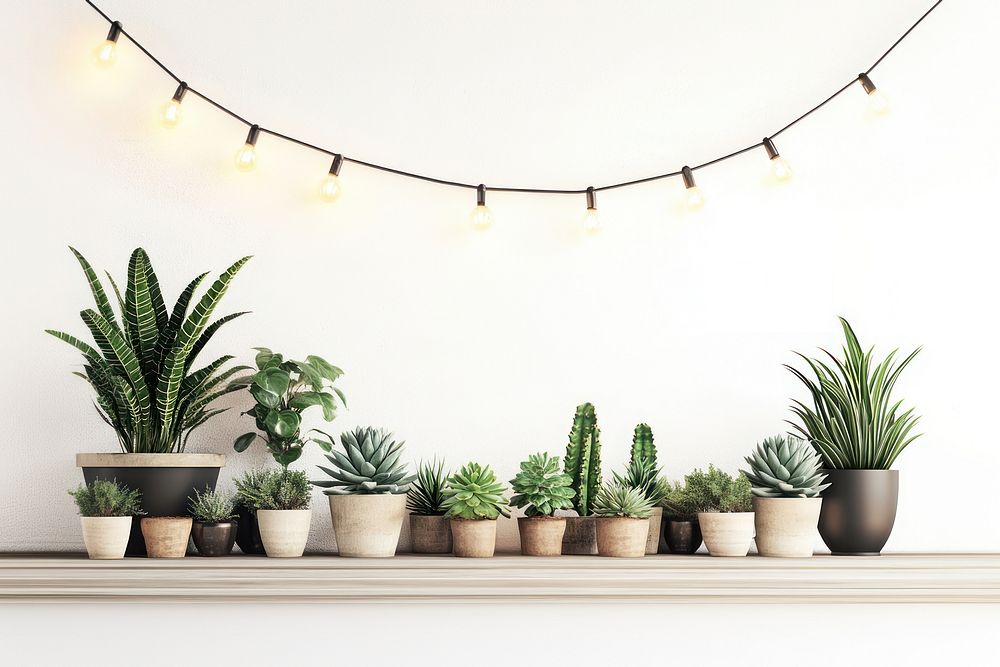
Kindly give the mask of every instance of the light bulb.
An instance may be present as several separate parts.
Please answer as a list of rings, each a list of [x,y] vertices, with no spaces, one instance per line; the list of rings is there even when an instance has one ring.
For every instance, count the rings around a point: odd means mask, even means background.
[[[890,105],[888,97],[880,89],[874,89],[869,95],[869,107],[872,113],[879,115],[885,115],[890,109]]]
[[[338,176],[329,173],[322,181],[320,187],[320,195],[322,200],[326,202],[335,202],[339,197],[342,190],[341,184]]]
[[[247,172],[254,170],[256,163],[256,154],[254,145],[247,143],[238,151],[235,157],[235,163],[237,168],[241,171]]]
[[[587,233],[595,234],[601,230],[601,223],[598,211],[596,208],[588,208],[585,213],[582,222],[583,228]]]
[[[782,157],[778,156],[770,159],[772,173],[778,181],[786,182],[792,178],[793,173],[789,163]]]
[[[181,106],[179,101],[171,99],[163,107],[161,121],[164,126],[169,128],[173,128],[179,123],[181,114]]]
[[[484,204],[477,204],[471,213],[470,217],[470,221],[474,229],[483,231],[491,227],[494,221],[493,215],[489,208]]]
[[[115,41],[108,39],[98,46],[95,52],[95,56],[98,64],[106,67],[111,65],[115,62],[117,55],[117,44]]]
[[[685,200],[686,206],[691,210],[696,210],[701,208],[705,202],[703,194],[699,187],[695,185],[686,189]]]

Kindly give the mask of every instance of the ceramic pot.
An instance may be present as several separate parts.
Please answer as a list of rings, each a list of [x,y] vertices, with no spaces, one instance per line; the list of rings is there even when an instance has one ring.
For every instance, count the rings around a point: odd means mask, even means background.
[[[243,554],[252,555],[264,555],[265,551],[261,540],[259,528],[256,515],[254,511],[240,506],[236,542]]]
[[[136,454],[117,453],[113,454],[76,454],[76,465],[82,469],[85,481],[88,485],[97,480],[116,481],[141,492],[141,507],[147,517],[173,517],[186,515],[188,509],[188,497],[194,495],[194,491],[214,490],[220,469],[225,464],[225,456],[218,454],[192,454],[186,453],[164,454]],[[140,517],[134,517],[126,554],[131,555],[145,555],[145,545],[140,526]]]
[[[123,516],[119,517],[80,517],[84,542],[90,559],[120,559],[124,558],[132,524],[132,516]]]
[[[613,517],[596,517],[596,539],[599,556],[612,557],[641,557],[645,555],[648,538],[649,524],[649,518]]]
[[[333,528],[339,555],[346,557],[391,557],[395,555],[403,520],[405,515],[406,494],[352,494],[328,496]]]
[[[822,507],[819,520],[819,531],[823,540],[834,555],[879,555],[891,533],[895,519],[898,497],[898,470],[843,470],[823,469],[831,486],[824,491]]]
[[[695,520],[680,520],[670,519],[665,522],[662,530],[665,544],[669,553],[689,555],[696,553],[702,544],[702,535],[699,523]]]
[[[736,557],[743,557],[747,555],[754,537],[754,512],[725,513],[717,512],[703,512],[698,514],[698,520],[706,546],[711,556]]]
[[[195,521],[192,526],[192,539],[199,554],[203,556],[225,556],[230,554],[235,544],[238,528],[238,521],[212,522]]]
[[[658,550],[659,539],[661,534],[661,528],[663,511],[663,507],[655,507],[651,512],[649,518],[649,530],[645,550],[646,555],[656,554]]]
[[[453,540],[453,552],[456,557],[484,558],[493,557],[495,552],[497,521],[488,519],[474,520],[451,518],[450,523]]]
[[[256,511],[257,520],[263,545],[267,556],[281,558],[302,557],[308,537],[311,520],[311,509],[289,510],[260,510]]]
[[[566,517],[559,517],[539,516],[535,517],[518,517],[518,527],[522,556],[561,556],[563,539],[566,528]]]
[[[185,517],[143,517],[140,522],[140,528],[144,539],[146,555],[151,558],[181,558],[186,555],[193,522],[191,516]]]
[[[581,517],[577,516],[568,516],[566,520],[566,527],[563,539],[562,550],[563,555],[597,555],[596,522],[596,517],[592,516]]]
[[[756,551],[762,556],[777,557],[809,557],[813,555],[813,550],[823,498],[773,498],[753,497]]]
[[[452,552],[452,538],[449,518],[445,516],[434,516],[410,514],[410,534],[413,553],[447,554]]]

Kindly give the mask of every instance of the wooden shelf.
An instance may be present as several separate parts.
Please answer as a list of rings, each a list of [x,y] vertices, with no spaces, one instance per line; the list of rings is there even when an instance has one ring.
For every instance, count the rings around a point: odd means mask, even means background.
[[[731,559],[702,556],[652,556],[637,560],[590,557],[535,558],[501,554],[492,559],[460,559],[448,556],[401,555],[391,559],[353,559],[319,554],[296,559],[237,556],[218,558],[189,557],[176,560],[130,559],[118,561],[91,561],[79,555],[0,555],[0,602],[32,601],[137,601],[160,602],[189,601],[320,602],[537,602],[613,601],[755,603],[1000,603],[1000,554],[896,554],[865,558],[818,556],[806,559],[737,558]]]

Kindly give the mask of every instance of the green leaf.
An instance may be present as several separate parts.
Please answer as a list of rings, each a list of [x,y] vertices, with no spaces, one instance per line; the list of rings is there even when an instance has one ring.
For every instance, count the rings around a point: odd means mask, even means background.
[[[294,437],[301,423],[301,419],[298,413],[292,410],[271,410],[265,419],[265,423],[269,431],[280,438],[286,439]]]
[[[290,447],[284,451],[275,453],[273,453],[273,457],[278,463],[284,467],[286,467],[298,459],[299,459],[302,453],[302,447],[297,445]]]
[[[321,357],[314,355],[308,355],[306,360],[310,365],[318,370],[322,377],[333,382],[343,375],[343,371],[337,367],[329,363]]]
[[[140,409],[141,423],[148,424],[152,413],[151,398],[140,367],[138,359],[133,351],[124,340],[119,332],[98,313],[92,310],[85,310],[80,314],[103,350],[105,344],[112,349],[118,364],[124,371],[129,380],[135,393]]]
[[[263,370],[273,355],[273,353],[270,349],[263,347],[254,348],[257,352],[255,359],[255,363],[258,369]]]
[[[268,367],[257,372],[254,376],[254,385],[255,385],[273,394],[281,396],[288,390],[290,383],[290,378],[288,373],[280,368],[272,367]]]
[[[234,443],[234,450],[238,452],[243,452],[249,447],[258,436],[255,432],[249,432],[238,437]]]
[[[69,247],[77,259],[84,272],[97,306],[98,311],[113,328],[121,332],[121,330],[116,322],[115,315],[103,287],[98,279],[96,274],[89,262],[75,248]]]
[[[280,396],[260,387],[255,384],[249,388],[250,393],[259,404],[271,409],[277,408],[280,404],[281,400]]]
[[[186,363],[187,367],[190,368],[200,352],[210,340],[215,333],[226,323],[251,312],[249,311],[240,311],[242,312],[232,313],[217,320],[207,327],[193,347]]]
[[[165,327],[160,329],[160,334],[157,341],[158,374],[162,368],[167,355],[174,345],[177,333],[186,317],[189,304],[194,292],[208,274],[207,272],[201,274],[189,283],[182,292],[177,301]]]
[[[335,417],[335,405],[333,395],[323,392],[301,392],[292,397],[289,403],[290,407],[301,411],[313,406],[322,406],[325,421],[332,421]]]

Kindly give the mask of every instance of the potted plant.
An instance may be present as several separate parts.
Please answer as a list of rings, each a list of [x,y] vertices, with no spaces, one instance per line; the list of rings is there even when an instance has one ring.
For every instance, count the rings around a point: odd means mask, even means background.
[[[791,366],[786,366],[810,391],[813,406],[795,400],[791,409],[801,422],[792,426],[810,442],[823,459],[825,473],[831,485],[824,496],[819,522],[819,533],[834,555],[878,555],[888,539],[894,523],[898,498],[898,471],[891,468],[898,455],[920,435],[910,435],[919,419],[911,408],[905,409],[890,396],[901,373],[919,352],[919,348],[897,363],[895,350],[877,364],[873,359],[874,348],[864,351],[847,319],[839,318],[846,340],[841,359],[826,351],[831,363],[799,355],[809,365],[815,380]]]
[[[696,553],[702,544],[702,536],[697,515],[698,507],[701,503],[689,493],[686,483],[676,482],[672,485],[667,485],[662,503],[664,520],[662,528],[663,542],[660,551],[669,553],[690,555]]]
[[[234,520],[236,516],[235,497],[231,492],[214,491],[207,488],[203,493],[196,490],[194,497],[189,498],[189,510],[194,520],[192,528],[192,537],[195,547],[202,556],[225,556],[230,554],[235,544],[239,524]]]
[[[311,521],[311,486],[305,472],[283,469],[264,472],[261,482],[255,488],[247,487],[241,492],[250,494],[246,502],[257,509],[255,513],[262,543],[267,556],[285,558],[302,556],[308,538]]]
[[[577,517],[568,516],[563,544],[563,554],[574,555],[597,555],[596,527],[592,509],[593,500],[602,484],[602,476],[600,456],[600,431],[598,427],[595,409],[591,403],[583,403],[576,408],[564,462],[565,473],[569,475],[572,481],[571,486],[575,493],[573,504],[577,513]]]
[[[140,528],[144,540],[146,555],[151,558],[181,558],[185,557],[190,539],[192,527],[192,516],[175,516],[173,517],[143,517],[140,521]]]
[[[410,533],[413,553],[433,553],[437,554],[452,553],[452,537],[450,527],[450,520],[446,515],[444,488],[449,473],[445,472],[444,462],[435,460],[429,463],[422,462],[418,467],[416,478],[410,487],[407,497],[406,506],[410,513]]]
[[[761,556],[788,557],[807,557],[813,555],[813,545],[822,504],[821,493],[830,485],[822,483],[826,476],[821,471],[821,459],[809,444],[797,437],[777,435],[764,440],[746,460],[750,467],[743,473],[752,485],[753,504],[757,550]]]
[[[236,542],[242,552],[248,555],[264,555],[265,551],[261,537],[256,512],[259,508],[257,504],[258,499],[262,497],[263,486],[273,471],[262,468],[248,471],[234,480],[236,506],[238,517],[238,524]]]
[[[558,458],[549,458],[548,453],[529,454],[528,459],[520,464],[520,471],[510,483],[514,494],[509,502],[511,506],[525,509],[525,516],[518,518],[518,525],[522,556],[561,556],[567,518],[553,516],[557,510],[572,508],[575,491],[571,488],[572,478],[561,471]]]
[[[660,538],[662,534],[661,528],[662,524],[663,508],[660,504],[667,489],[667,481],[661,478],[657,464],[657,454],[651,427],[645,423],[640,423],[634,428],[629,469],[631,475],[634,466],[643,461],[649,462],[649,468],[655,472],[654,478],[655,482],[650,484],[647,480],[645,490],[653,493],[647,493],[647,497],[654,501],[654,507],[650,515],[649,537],[647,542],[646,553],[651,554],[657,553]]]
[[[636,489],[649,501],[652,506],[649,516],[648,526],[649,530],[646,545],[646,554],[657,554],[663,509],[660,505],[667,493],[667,483],[655,466],[655,460],[641,456],[632,460],[624,474],[613,473],[614,484]]]
[[[370,427],[360,428],[341,434],[343,453],[334,449],[334,440],[328,436],[326,457],[335,468],[317,466],[331,478],[312,483],[323,488],[328,497],[334,533],[339,555],[351,557],[392,557],[395,553],[405,513],[407,493],[415,476],[408,474],[407,466],[400,462],[404,443],[395,441],[391,432]]]
[[[246,379],[233,377],[245,367],[224,368],[233,357],[223,356],[201,368],[193,368],[196,357],[222,325],[245,313],[235,313],[211,322],[211,317],[230,284],[249,257],[243,257],[222,273],[188,311],[195,292],[207,274],[198,275],[182,292],[172,310],[168,311],[155,273],[145,251],[141,247],[132,252],[123,294],[111,280],[119,312],[117,316],[91,264],[71,247],[84,272],[97,306],[80,313],[96,344],[96,348],[72,335],[51,329],[46,332],[70,344],[84,355],[83,371],[75,373],[90,383],[95,393],[95,406],[101,418],[114,430],[122,453],[78,454],[76,458],[88,485],[99,479],[116,480],[141,493],[142,509],[150,516],[184,515],[188,496],[196,489],[215,486],[224,455],[186,453],[186,445],[192,432],[225,409],[214,408],[215,399],[246,386]],[[127,554],[144,554],[138,522],[134,521]]]
[[[132,523],[132,517],[142,513],[139,492],[115,481],[98,480],[69,491],[77,506],[80,516],[84,542],[90,559],[120,559],[124,558]]]
[[[641,557],[645,555],[649,528],[648,523],[653,504],[647,499],[640,489],[628,487],[618,483],[604,485],[595,498],[593,508],[596,517],[596,536],[599,556],[612,557]]]
[[[754,537],[754,514],[752,510],[751,490],[750,483],[742,473],[734,477],[710,465],[707,472],[695,470],[684,478],[689,492],[698,502],[698,520],[705,544],[711,556],[746,556]]]
[[[499,516],[511,517],[507,509],[508,501],[504,496],[506,489],[504,485],[498,482],[494,473],[490,467],[470,462],[448,478],[444,491],[446,514],[450,519],[453,538],[453,554],[458,557],[492,557],[495,551],[496,535],[496,523]]]

